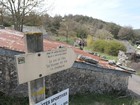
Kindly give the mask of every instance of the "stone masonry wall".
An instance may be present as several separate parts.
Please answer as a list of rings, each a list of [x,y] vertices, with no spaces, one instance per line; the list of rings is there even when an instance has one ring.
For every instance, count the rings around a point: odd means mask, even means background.
[[[27,96],[27,84],[19,85],[18,84],[16,67],[15,66],[15,61],[14,57],[5,56],[1,55],[0,58],[0,91],[4,92],[5,93],[10,95],[14,95],[18,94],[23,96]]]
[[[14,59],[15,58],[11,57],[6,56],[8,57],[2,56],[0,56],[0,90],[4,91],[8,91],[8,93],[10,88],[15,88],[15,87],[17,84],[17,76],[15,70],[14,61],[13,63]]]
[[[97,67],[94,65],[82,63],[76,62],[75,63],[72,68],[60,72],[46,77],[46,87],[48,87],[47,89],[53,93],[69,88],[70,90],[70,94],[83,93],[88,92],[101,93],[99,94],[106,93],[115,92],[119,91],[119,93],[128,91],[127,90],[128,84],[128,77],[131,75],[122,71],[105,69]]]
[[[75,62],[72,68],[54,74],[46,77],[46,88],[47,92],[50,91],[48,92],[52,94],[54,93],[65,89],[68,88],[70,89],[70,94],[82,93],[86,92],[90,92],[103,93],[115,91],[122,91],[122,92],[127,90],[128,81],[128,77],[131,74],[116,70],[111,70],[98,67],[94,65],[84,63],[76,62]],[[0,56],[0,91],[4,92],[10,95],[14,95],[18,94],[23,96],[27,96],[27,84],[19,85],[18,84],[17,77],[17,73],[15,69],[14,57],[2,56]]]

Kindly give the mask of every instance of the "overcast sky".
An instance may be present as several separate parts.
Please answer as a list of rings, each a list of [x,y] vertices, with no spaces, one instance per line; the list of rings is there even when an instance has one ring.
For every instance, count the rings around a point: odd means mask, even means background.
[[[64,16],[65,15],[71,14],[75,15],[76,14],[90,16],[94,18],[100,19],[104,21],[111,22],[113,22],[122,26],[131,26],[135,29],[140,29],[140,0],[51,0],[49,1],[53,1],[53,9],[47,12],[52,16],[53,16],[57,14],[58,15]]]

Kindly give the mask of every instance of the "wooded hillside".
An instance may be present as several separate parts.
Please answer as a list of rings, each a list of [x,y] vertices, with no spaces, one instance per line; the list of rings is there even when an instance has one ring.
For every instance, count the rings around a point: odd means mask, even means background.
[[[97,19],[95,19],[91,17],[80,15],[68,15],[63,17],[61,16],[57,16],[57,15],[53,17],[49,16],[48,14],[42,15],[41,16],[36,14],[32,12],[29,15],[25,16],[24,25],[33,26],[44,26],[48,34],[49,35],[54,36],[66,36],[67,38],[72,37],[87,38],[87,35],[91,35],[100,39],[111,39],[113,38],[123,40],[127,40],[132,42],[135,43],[135,41],[140,40],[140,31],[138,30],[134,30],[131,26],[127,26],[123,27],[117,24],[109,22],[107,22]],[[5,17],[3,21],[3,25],[8,26],[12,25],[13,24],[10,18],[11,17]],[[1,22],[0,24],[2,24],[2,20]]]

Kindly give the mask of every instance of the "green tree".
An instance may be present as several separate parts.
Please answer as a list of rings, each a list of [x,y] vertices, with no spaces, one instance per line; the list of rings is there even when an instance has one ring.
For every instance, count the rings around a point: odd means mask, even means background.
[[[118,25],[114,23],[109,23],[106,27],[105,29],[109,31],[110,33],[111,31],[111,34],[115,37],[113,38],[118,39],[118,34],[121,27],[121,26]]]
[[[76,33],[77,37],[84,39],[82,38],[87,38],[88,32],[88,30],[85,25],[78,24],[80,25],[75,29],[77,34]]]
[[[51,25],[50,29],[52,33],[57,35],[58,37],[58,31],[60,27],[60,22],[62,21],[62,17],[58,15],[56,15],[51,21]]]
[[[42,21],[41,16],[40,16],[34,12],[30,12],[29,15],[25,16],[25,20],[24,21],[25,25],[32,26],[38,26],[42,25]]]

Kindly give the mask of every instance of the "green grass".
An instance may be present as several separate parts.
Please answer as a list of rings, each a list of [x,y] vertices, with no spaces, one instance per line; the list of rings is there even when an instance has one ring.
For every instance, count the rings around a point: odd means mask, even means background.
[[[109,60],[113,60],[117,61],[118,57],[117,59],[117,56],[112,56],[104,53],[97,52],[100,56],[104,56],[107,57],[105,58]]]
[[[55,37],[55,39],[56,41],[65,42],[71,45],[75,44],[74,43],[74,39],[70,37],[69,36],[68,41],[65,36],[58,36],[60,37]]]
[[[84,47],[84,50],[91,52],[98,53],[101,57],[105,56],[107,60],[113,60],[117,61],[117,56],[113,56],[103,53],[99,52],[95,52],[91,49],[87,47]]]
[[[126,97],[122,98],[118,96],[112,95],[108,95],[110,94],[106,95],[92,94],[82,94],[80,95],[76,95],[71,97],[70,100],[70,104],[68,105],[140,105],[140,101],[135,99],[135,100],[130,97]]]
[[[88,93],[86,94],[79,94],[71,96],[70,97],[69,101],[69,105],[140,105],[140,100],[134,99],[133,99],[130,97],[123,97],[112,94],[103,94],[105,95],[95,94]],[[22,98],[14,97],[6,96],[2,93],[0,93],[0,105],[29,105],[28,98],[26,97],[27,98]]]
[[[25,98],[13,97],[7,96],[0,92],[0,105],[29,105],[28,98],[27,97]]]

